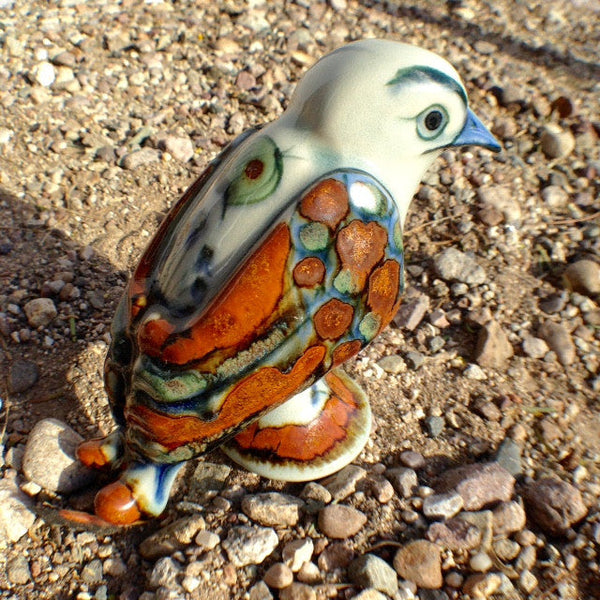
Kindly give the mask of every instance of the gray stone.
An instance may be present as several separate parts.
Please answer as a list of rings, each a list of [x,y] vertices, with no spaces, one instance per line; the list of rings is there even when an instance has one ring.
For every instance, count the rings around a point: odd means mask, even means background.
[[[222,542],[222,546],[227,554],[230,562],[236,567],[241,567],[254,564],[261,564],[264,559],[272,553],[277,546],[279,542],[278,536],[272,528],[268,528],[255,526],[238,526],[231,529],[226,539]]]
[[[362,591],[354,597],[353,595],[353,600],[388,600],[388,596],[383,594],[380,592],[372,588],[369,588]],[[395,598],[399,598],[396,592]]]
[[[196,467],[190,481],[190,486],[189,497],[197,501],[202,502],[207,501],[224,488],[227,478],[231,471],[231,467],[223,464],[204,462],[200,462]]]
[[[442,475],[438,483],[438,488],[442,491],[455,490],[463,497],[465,510],[479,510],[486,506],[497,502],[510,500],[513,494],[515,482],[514,477],[497,463],[478,463],[462,466],[448,471]]]
[[[323,505],[331,502],[332,498],[331,493],[322,485],[316,482],[307,482],[300,493],[300,497],[305,500],[310,500]]]
[[[446,281],[457,281],[465,283],[471,286],[480,285],[486,281],[486,272],[471,256],[462,252],[455,248],[451,247],[445,250],[434,259],[434,267],[437,274]]]
[[[363,588],[372,588],[393,597],[398,588],[398,582],[397,575],[393,568],[386,562],[382,559],[372,554],[365,554],[352,562],[348,568],[348,574],[351,581],[355,584]]]
[[[131,152],[123,156],[119,164],[125,169],[130,170],[134,170],[142,166],[148,165],[160,161],[160,152],[152,148],[145,147]]]
[[[521,474],[522,470],[521,447],[516,441],[511,438],[505,438],[501,444],[495,456],[495,461],[508,472],[513,476],[517,476]]]
[[[408,450],[400,453],[399,458],[401,463],[407,467],[411,469],[418,469],[423,468],[426,464],[425,458],[423,457],[421,453],[414,451]]]
[[[5,478],[0,480],[0,549],[5,548],[10,544],[17,542],[28,530],[33,524],[35,516],[31,509],[31,501],[18,487],[14,479],[7,479]]]
[[[433,494],[425,498],[423,504],[423,512],[426,517],[432,519],[448,519],[456,515],[463,508],[464,504],[462,496],[455,492],[447,492],[440,494]]]
[[[483,370],[479,365],[475,364],[469,364],[463,371],[463,376],[468,379],[473,380],[479,381],[483,381],[487,379],[487,376]]]
[[[571,336],[563,324],[550,321],[546,321],[539,327],[538,332],[539,337],[545,340],[551,350],[555,352],[560,363],[566,366],[573,364],[576,359],[576,349]]]
[[[405,372],[407,368],[406,364],[402,358],[398,355],[391,355],[383,357],[377,363],[385,372],[394,375]]]
[[[478,189],[477,193],[479,201],[483,204],[484,208],[492,209],[500,214],[500,219],[511,225],[518,225],[521,221],[521,207],[512,190],[509,186],[496,186],[486,186]]]
[[[588,296],[593,296],[600,293],[600,264],[591,260],[580,260],[569,265],[563,275],[569,289]]]
[[[419,587],[427,589],[438,589],[442,587],[443,581],[441,566],[441,555],[440,548],[434,543],[424,540],[416,540],[407,544],[397,551],[393,562],[394,568],[400,577],[413,582]]]
[[[524,492],[524,497],[528,514],[534,520],[547,532],[553,535],[564,535],[570,527],[583,519],[587,514],[587,508],[584,503],[580,492],[574,486],[555,477],[545,477],[527,486]]]
[[[437,416],[430,416],[425,419],[424,423],[428,434],[433,438],[438,437],[442,432],[444,428],[445,424],[443,417]]]
[[[522,348],[525,354],[530,357],[536,359],[542,358],[546,355],[549,350],[547,343],[542,339],[537,337],[531,336],[527,336],[522,343]]]
[[[185,163],[192,159],[194,155],[194,147],[191,138],[172,135],[165,135],[159,142],[159,148],[166,151],[177,160]]]
[[[175,584],[178,575],[182,572],[182,568],[179,562],[170,557],[163,557],[158,560],[154,566],[150,574],[148,583],[151,588],[167,587],[172,588]]]
[[[509,562],[517,557],[521,549],[520,545],[515,541],[504,538],[500,538],[493,541],[492,547],[494,552],[499,559],[504,562]]]
[[[265,572],[263,579],[270,588],[277,589],[282,589],[292,584],[294,578],[293,573],[289,566],[283,563],[275,563]]]
[[[83,439],[80,435],[66,424],[51,417],[38,422],[30,433],[25,448],[23,460],[23,471],[26,477],[48,491],[63,493],[70,493],[87,485],[95,479],[96,475],[92,470],[83,466],[76,457],[76,449]]]
[[[432,353],[436,353],[440,351],[444,346],[445,345],[445,341],[443,337],[441,336],[434,336],[434,337],[430,339],[428,343],[430,350]]]
[[[24,585],[31,581],[31,574],[28,561],[25,556],[16,556],[7,562],[6,567],[6,572],[8,579],[12,584],[19,585]]]
[[[305,503],[300,499],[293,496],[276,492],[268,492],[259,494],[245,496],[242,501],[242,510],[251,519],[263,525],[281,527],[288,527],[296,525],[300,517],[300,515]]]
[[[160,529],[152,534],[142,541],[139,547],[139,551],[142,556],[148,560],[155,560],[160,557],[168,555],[182,549],[191,544],[198,532],[204,529],[205,525],[203,517],[199,515],[182,518]]]
[[[424,356],[420,352],[414,351],[410,351],[406,353],[405,358],[406,363],[413,369],[416,370],[422,366],[424,362]]]
[[[568,130],[564,130],[558,125],[554,123],[550,123],[543,128],[540,139],[542,150],[547,157],[553,159],[565,157],[572,153],[575,147],[575,139],[572,133]]]
[[[347,466],[340,471],[320,482],[330,493],[333,499],[339,501],[344,499],[356,491],[356,486],[367,474],[366,470],[358,466],[352,464]]]
[[[564,208],[568,204],[569,198],[568,193],[561,187],[557,185],[551,185],[544,188],[541,193],[542,198],[549,208],[556,209]]]
[[[273,600],[273,596],[270,592],[266,583],[262,581],[260,581],[253,586],[249,591],[249,600]]]
[[[282,559],[285,564],[289,566],[292,572],[298,572],[306,562],[310,562],[314,551],[314,544],[311,538],[307,537],[307,538],[293,540],[285,544],[282,551]]]
[[[423,294],[420,294],[415,297],[404,301],[397,312],[393,320],[396,326],[412,331],[417,327],[424,317],[429,307],[430,301],[429,297]]]
[[[279,600],[316,600],[317,596],[315,591],[311,586],[301,583],[294,582],[289,586],[280,591],[279,596]]]
[[[358,510],[350,506],[339,504],[334,504],[326,507],[320,510],[318,516],[318,524],[319,528],[326,536],[337,539],[346,539],[356,534],[365,525],[367,518],[365,514]]]
[[[505,368],[508,361],[514,354],[513,348],[506,334],[496,320],[491,320],[482,327],[479,332],[475,355],[476,362],[481,366],[499,369]]]
[[[43,87],[50,87],[54,83],[56,76],[56,71],[53,65],[47,61],[43,61],[35,65],[30,74],[31,80]]]
[[[387,470],[386,475],[387,477],[400,497],[407,498],[415,494],[418,487],[418,480],[416,472],[412,468],[399,467],[398,467]]]
[[[96,558],[91,561],[85,565],[81,571],[81,580],[89,585],[97,584],[102,582],[103,574],[103,566],[101,560]]]
[[[502,583],[501,577],[495,573],[476,573],[468,577],[463,586],[462,591],[470,598],[481,600],[485,600],[492,597],[499,590]]]
[[[494,508],[492,512],[493,518],[493,526],[494,534],[500,536],[508,536],[525,528],[526,522],[526,516],[525,511],[520,503],[513,501],[501,503]]]
[[[559,294],[553,294],[545,298],[539,302],[540,309],[549,314],[554,314],[559,312],[563,310],[568,300],[568,295],[566,292],[562,292]]]
[[[452,551],[463,551],[472,549],[478,547],[482,538],[482,533],[478,527],[460,518],[453,518],[443,522],[437,522],[430,525],[427,531],[426,536],[429,541],[433,542],[442,547]]]
[[[30,326],[34,328],[43,327],[49,324],[58,315],[57,310],[51,298],[36,298],[26,303],[23,308]]]
[[[8,381],[9,390],[13,393],[21,393],[31,388],[37,381],[39,377],[39,370],[36,364],[30,361],[24,360],[15,360],[10,369]]]

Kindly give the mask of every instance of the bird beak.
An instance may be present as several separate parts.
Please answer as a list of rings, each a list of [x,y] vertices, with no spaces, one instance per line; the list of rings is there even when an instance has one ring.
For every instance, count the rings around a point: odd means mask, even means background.
[[[462,130],[449,146],[452,147],[472,145],[480,146],[499,153],[502,149],[499,143],[473,112],[471,109],[467,109],[467,116],[465,124]]]

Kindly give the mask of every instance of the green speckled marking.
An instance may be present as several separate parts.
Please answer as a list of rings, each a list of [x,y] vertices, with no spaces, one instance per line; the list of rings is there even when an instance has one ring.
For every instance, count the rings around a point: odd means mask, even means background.
[[[376,336],[378,331],[381,324],[381,319],[376,313],[370,312],[364,316],[359,325],[359,329],[360,333],[364,336],[366,340],[370,341]]]
[[[342,269],[335,278],[333,282],[334,287],[342,294],[354,294],[360,291],[354,278],[351,272],[347,269]]]
[[[399,251],[403,251],[403,240],[401,224],[398,220],[395,224],[393,232],[393,239],[395,244]]]
[[[158,396],[163,402],[173,402],[185,399],[195,395],[205,389],[207,385],[206,379],[195,371],[189,371],[175,377],[168,379],[150,374],[146,371],[139,374],[140,380],[144,382],[153,389],[152,397]]]
[[[310,251],[320,251],[325,249],[329,242],[329,234],[327,226],[321,223],[314,222],[303,226],[300,231],[299,237],[301,242],[306,249]]]

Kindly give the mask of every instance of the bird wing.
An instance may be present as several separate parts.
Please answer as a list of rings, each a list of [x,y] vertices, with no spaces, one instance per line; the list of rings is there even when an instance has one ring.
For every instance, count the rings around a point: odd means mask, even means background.
[[[350,169],[331,172],[308,185],[268,227],[237,270],[219,281],[219,289],[201,312],[167,318],[160,300],[160,274],[154,279],[152,265],[147,266],[143,290],[134,278],[135,293],[127,295],[132,319],[127,333],[129,344],[139,350],[131,360],[132,386],[124,391],[129,440],[156,461],[184,460],[223,442],[271,409],[286,401],[368,344],[394,316],[403,287],[403,253],[399,215],[394,202],[386,190],[368,174]],[[198,264],[197,256],[181,256],[176,260],[162,255],[160,239],[151,257],[161,265],[174,264],[179,268],[194,269]],[[180,221],[195,210],[184,206],[170,221],[171,240],[179,237],[178,227],[190,227]],[[187,273],[170,273],[171,280],[189,277]]]

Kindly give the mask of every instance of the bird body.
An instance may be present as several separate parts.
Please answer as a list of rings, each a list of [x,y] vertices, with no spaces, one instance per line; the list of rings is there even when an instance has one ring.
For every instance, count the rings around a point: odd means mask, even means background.
[[[338,366],[365,347],[392,320],[403,290],[402,228],[412,196],[424,172],[444,148],[472,143],[497,150],[497,143],[468,108],[466,93],[457,73],[446,61],[430,52],[395,42],[368,39],[342,48],[321,59],[303,78],[282,117],[259,130],[247,132],[226,148],[172,209],[142,257],[117,310],[106,367],[106,387],[119,429],[106,439],[83,443],[78,454],[86,465],[121,467],[120,479],[99,491],[94,507],[100,520],[124,525],[163,511],[174,476],[184,461],[221,445],[234,460],[267,477],[304,481],[334,472],[355,458],[365,444],[370,430],[370,409],[364,393]],[[83,516],[67,510],[64,516],[85,521]]]

